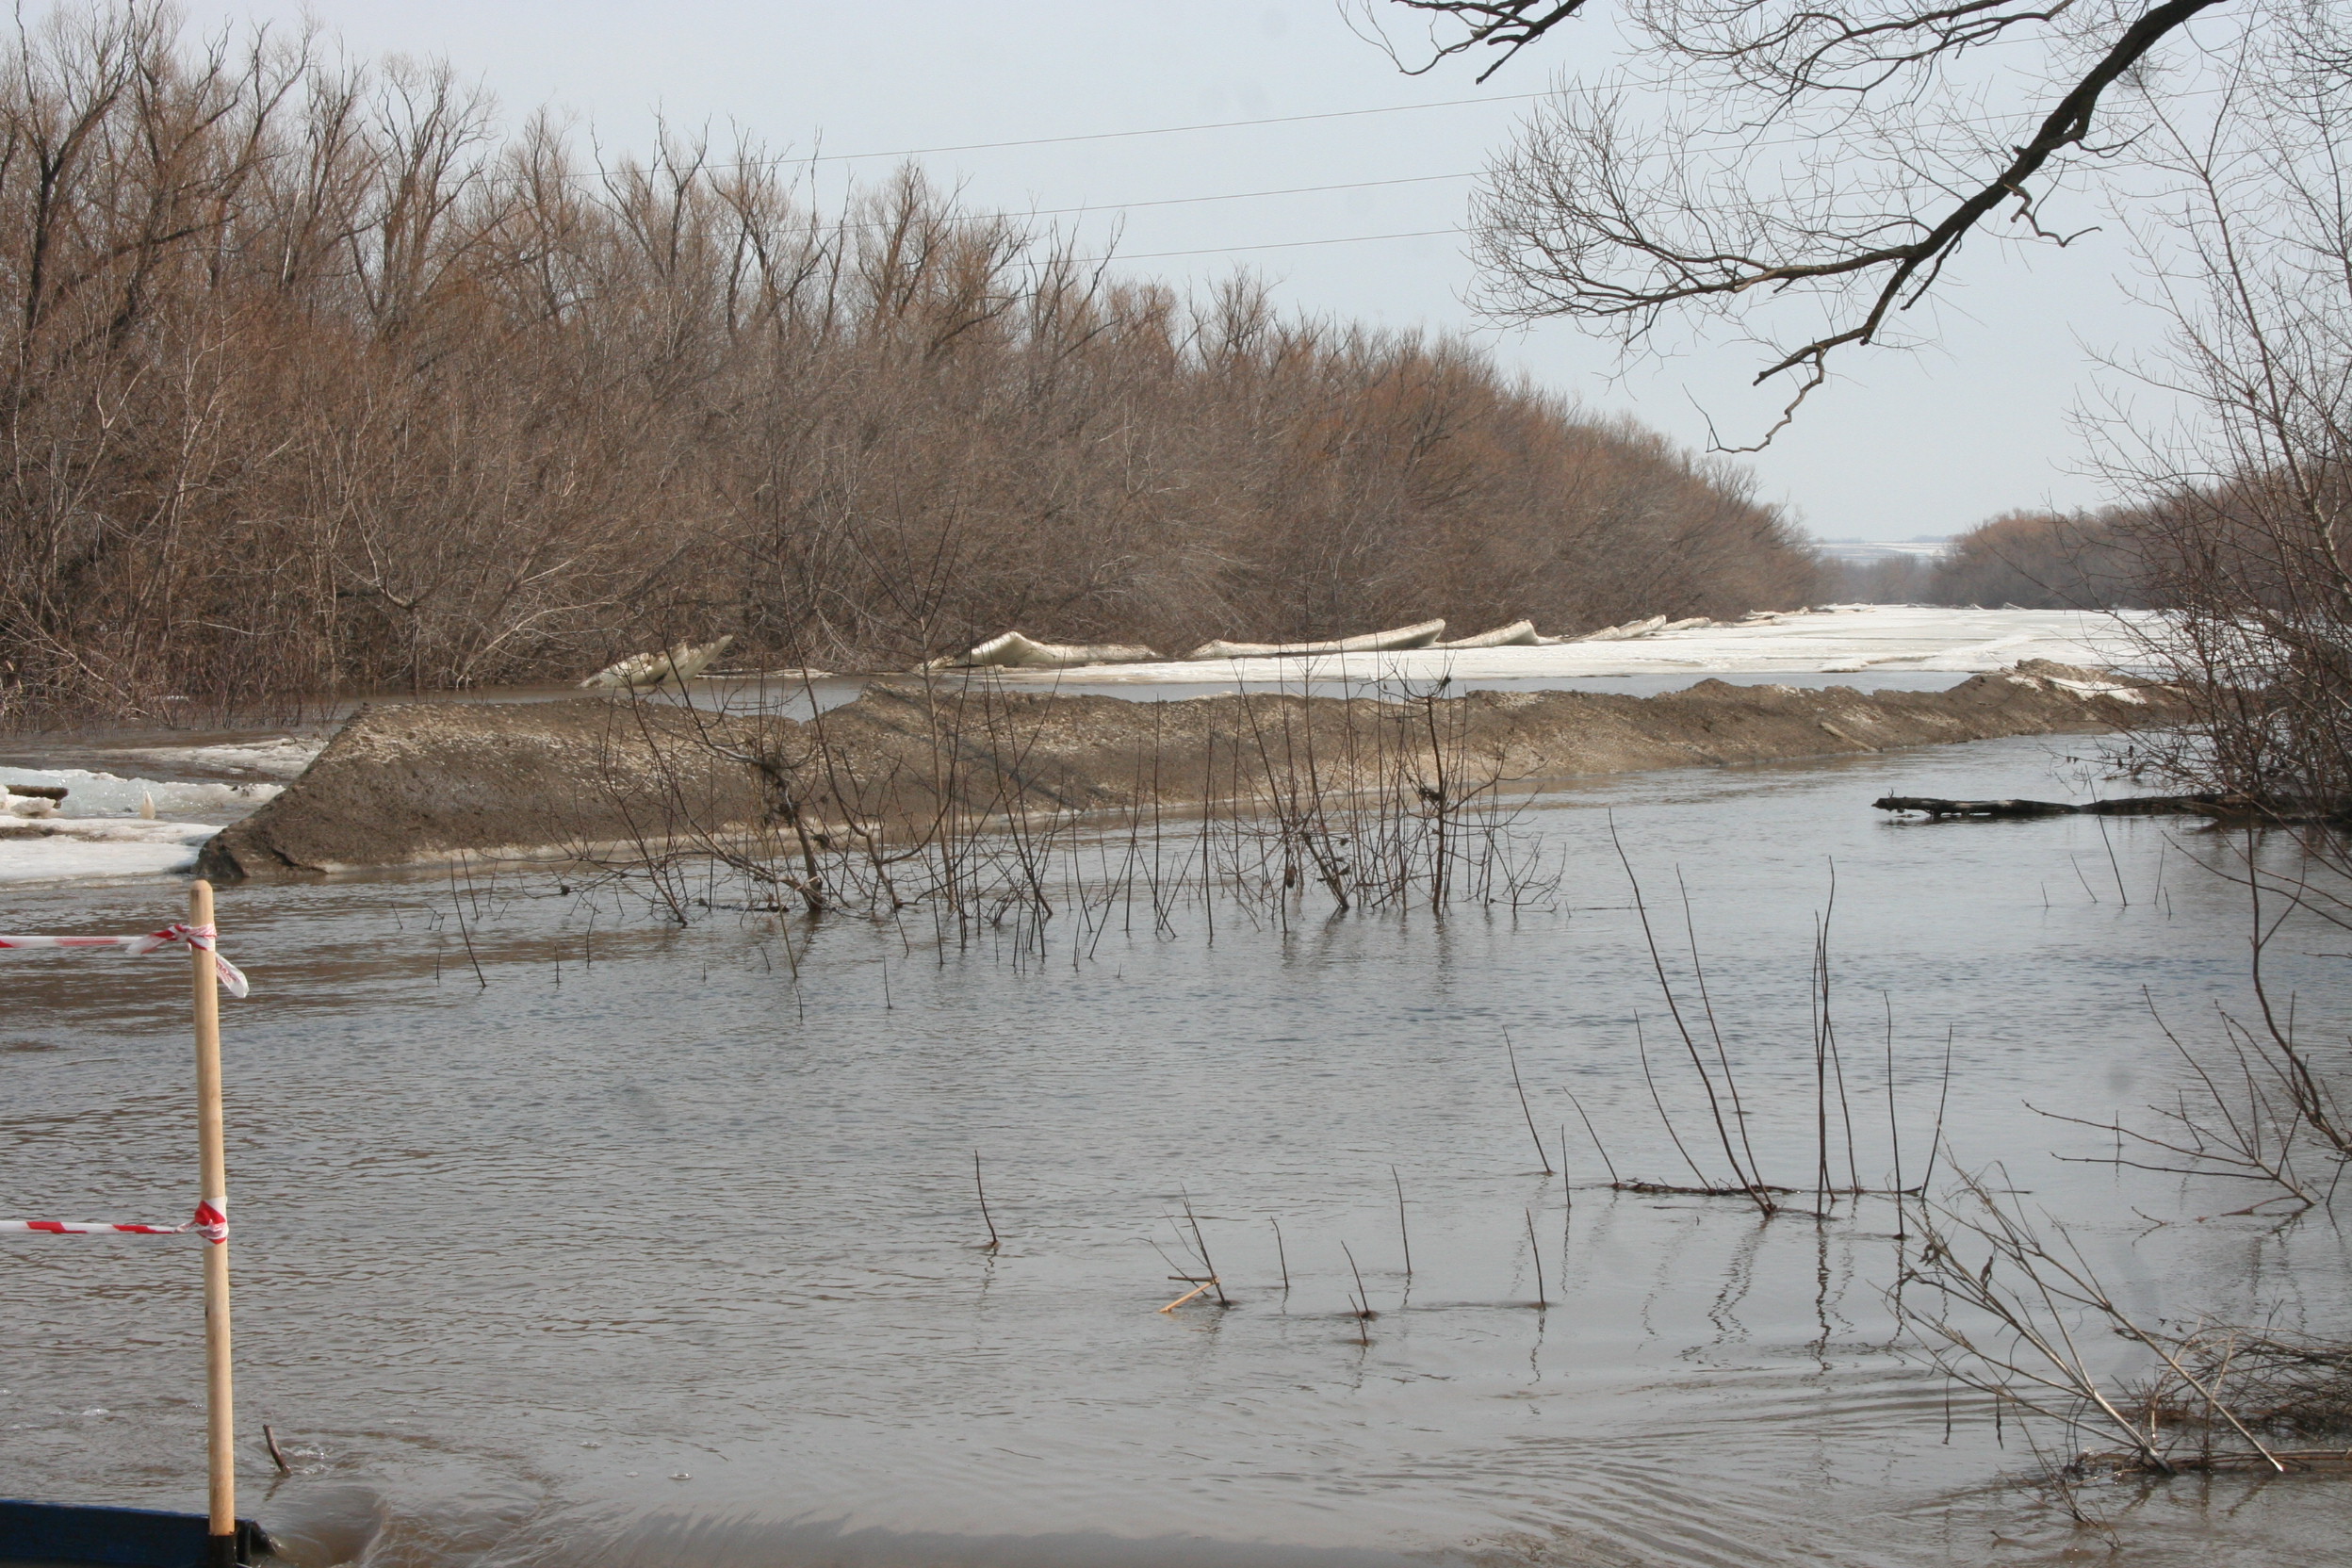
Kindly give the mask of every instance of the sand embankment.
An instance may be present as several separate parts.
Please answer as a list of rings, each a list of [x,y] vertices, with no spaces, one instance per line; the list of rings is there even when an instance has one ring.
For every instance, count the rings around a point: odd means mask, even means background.
[[[1579,776],[1852,753],[2006,736],[2133,728],[2164,722],[2172,706],[2164,688],[2128,684],[2091,671],[2034,662],[1936,694],[1736,685],[1709,679],[1682,693],[1643,698],[1572,692],[1479,693],[1426,703],[1248,694],[1156,703],[1096,696],[1028,696],[953,682],[886,683],[816,720],[710,719],[674,706],[605,698],[534,704],[419,704],[363,709],[286,792],[207,843],[198,869],[216,879],[278,879],[475,856],[561,856],[604,845],[655,851],[700,834],[775,822],[792,812],[820,826],[856,820],[889,837],[921,835],[952,811],[969,827],[1016,812],[1250,802],[1305,775],[1320,788],[1413,787],[1441,778],[1500,777],[1520,788]]]

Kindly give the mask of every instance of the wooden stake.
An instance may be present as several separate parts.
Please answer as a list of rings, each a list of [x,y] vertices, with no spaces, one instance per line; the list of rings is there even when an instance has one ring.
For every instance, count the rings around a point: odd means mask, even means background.
[[[204,1287],[209,1498],[207,1568],[233,1568],[237,1561],[237,1540],[229,1263],[227,1243],[207,1240],[204,1249]],[[213,952],[191,943],[192,999],[196,1051],[201,1199],[225,1218],[227,1210],[217,979]],[[202,928],[214,924],[213,889],[201,878],[190,885],[189,924]]]

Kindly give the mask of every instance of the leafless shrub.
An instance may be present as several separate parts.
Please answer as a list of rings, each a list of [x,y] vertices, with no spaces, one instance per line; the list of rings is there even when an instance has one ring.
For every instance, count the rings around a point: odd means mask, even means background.
[[[2352,1449],[2341,1442],[2352,1429],[2352,1345],[2299,1334],[2217,1325],[2194,1328],[2173,1338],[2155,1374],[2126,1390],[2148,1426],[2192,1436],[2197,1461],[2206,1467],[2352,1460]],[[2333,1449],[2281,1446],[2338,1439]]]
[[[1549,900],[1560,874],[1525,818],[1531,797],[1505,774],[1502,758],[1477,754],[1459,701],[1431,693],[1315,699],[1252,693],[1233,700],[1231,722],[1185,743],[1138,747],[1132,779],[1102,800],[1080,800],[1037,776],[1027,758],[1054,710],[976,677],[928,676],[906,693],[897,747],[886,753],[846,742],[824,713],[796,726],[639,701],[614,704],[613,738],[594,784],[630,828],[620,842],[572,844],[577,860],[682,924],[718,907],[931,921],[936,940],[964,942],[982,929],[1007,929],[1035,951],[1055,920],[1087,952],[1113,924],[1169,932],[1178,914],[1232,903],[1250,919],[1284,924],[1322,899],[1333,912],[1527,906]]]
[[[2259,1469],[2275,1473],[2352,1462],[2352,1448],[2291,1446],[2352,1431],[2352,1346],[2264,1330],[2198,1323],[2178,1328],[2139,1320],[2115,1300],[2060,1223],[2047,1215],[2035,1222],[1983,1176],[1964,1176],[1952,1204],[1918,1204],[1921,1251],[1905,1268],[1893,1293],[1902,1319],[1933,1363],[1950,1378],[1990,1396],[2012,1413],[2054,1423],[2086,1446],[2060,1472],[2060,1481],[2101,1466],[2169,1475],[2184,1470]],[[2112,1366],[2116,1341],[2139,1348],[2138,1368]]]
[[[1963,1176],[1954,1207],[1922,1202],[1916,1219],[1922,1250],[1897,1282],[1896,1298],[1907,1325],[1945,1374],[2018,1409],[2123,1444],[2140,1463],[2169,1473],[2163,1436],[2114,1389],[2093,1351],[2104,1348],[2115,1331],[2145,1345],[2148,1336],[2125,1315],[2061,1230],[2058,1250],[1981,1177]]]
[[[1660,1090],[1641,1018],[1634,1019],[1637,1053],[1648,1096],[1665,1132],[1692,1178],[1690,1184],[1623,1175],[1607,1153],[1580,1102],[1570,1097],[1609,1171],[1609,1185],[1619,1191],[1743,1199],[1767,1218],[1796,1210],[1787,1200],[1803,1196],[1805,1188],[1769,1181],[1754,1146],[1752,1117],[1710,986],[1687,888],[1679,887],[1686,959],[1671,965],[1642,884],[1612,826],[1611,839],[1631,889],[1635,911],[1667,1017],[1705,1102],[1698,1132],[1688,1137]],[[1807,1046],[1815,1091],[1809,1131],[1814,1148],[1810,1216],[1826,1221],[1840,1202],[1891,1199],[1896,1202],[1899,1233],[1906,1202],[1926,1193],[1935,1163],[1914,1182],[1904,1176],[1891,998],[1886,1001],[1886,1129],[1889,1184],[1870,1186],[1863,1177],[1851,1092],[1838,1037],[1830,936],[1837,890],[1833,873],[1826,905],[1817,917],[1807,986],[1811,1026]],[[1939,1147],[1951,1067],[1949,1037],[1930,1149]],[[1711,1142],[1721,1166],[1691,1152]]]

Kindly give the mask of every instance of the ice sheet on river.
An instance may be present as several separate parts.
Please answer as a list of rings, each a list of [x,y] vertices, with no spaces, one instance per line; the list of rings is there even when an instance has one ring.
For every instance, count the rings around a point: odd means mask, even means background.
[[[1543,680],[1640,674],[1855,673],[1870,670],[1985,674],[2033,658],[2087,667],[2133,666],[2145,662],[2143,638],[2162,628],[2160,618],[2147,612],[2099,612],[1871,605],[1798,612],[1738,625],[1660,629],[1637,638],[1469,649],[1424,648],[1331,654],[1305,662],[1234,659],[1215,663],[1219,678],[1252,684],[1339,679],[1431,681],[1448,676],[1466,680]],[[1086,672],[1089,683],[1200,682],[1203,662],[1173,661],[1109,666]]]
[[[46,769],[0,767],[0,786],[64,789],[67,792],[59,804],[58,815],[70,818],[139,817],[144,803],[151,800],[157,814],[167,817],[188,816],[216,818],[214,825],[256,808],[280,792],[285,786],[277,783],[155,779],[77,768]]]
[[[99,881],[184,874],[192,870],[200,848],[226,824],[273,798],[286,787],[279,783],[155,779],[75,768],[0,767],[0,786],[64,789],[55,814],[29,819],[0,813],[0,885]],[[150,800],[160,820],[142,819],[140,813]]]
[[[153,765],[166,772],[290,779],[299,776],[327,744],[327,734],[308,734],[228,742],[205,745],[142,748],[123,753],[125,761]]]
[[[181,822],[58,817],[32,821],[0,818],[0,886],[30,883],[82,882],[158,876],[192,871],[201,847],[220,830],[217,825]]]

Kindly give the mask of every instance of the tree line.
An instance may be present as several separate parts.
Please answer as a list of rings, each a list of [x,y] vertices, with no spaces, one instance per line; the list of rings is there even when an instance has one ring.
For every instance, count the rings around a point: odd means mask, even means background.
[[[633,648],[731,630],[751,661],[896,668],[1014,626],[1054,640],[1152,643],[1322,635],[1436,615],[1471,629],[1527,615],[1564,631],[1650,613],[1724,615],[1813,597],[1819,566],[1798,531],[1738,471],[1512,379],[1462,341],[1285,315],[1247,277],[1196,297],[1114,277],[1061,237],[1018,219],[971,212],[911,168],[821,213],[762,149],[671,139],[645,160],[591,163],[547,115],[510,130],[446,68],[335,61],[308,36],[185,41],[171,12],[130,3],[24,23],[0,57],[0,721],[232,710],[312,694],[572,678]]]
[[[2118,507],[2086,511],[2011,510],[1956,536],[1936,553],[1838,564],[1832,590],[1837,596],[1854,602],[2083,610],[2150,607],[2156,587],[2137,542],[2136,516]]]

